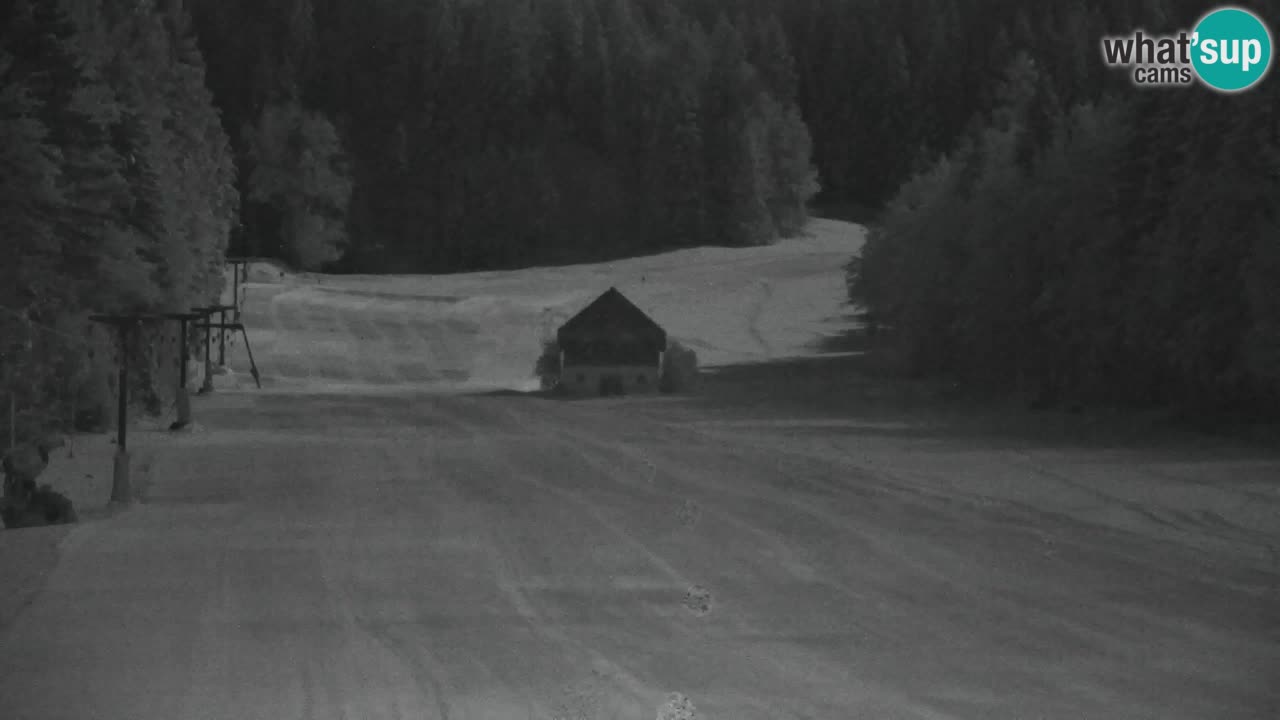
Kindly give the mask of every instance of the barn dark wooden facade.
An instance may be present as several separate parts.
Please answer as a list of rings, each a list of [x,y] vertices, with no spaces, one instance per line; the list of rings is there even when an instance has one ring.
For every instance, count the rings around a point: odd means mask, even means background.
[[[557,339],[561,352],[561,386],[569,392],[580,395],[638,393],[657,392],[662,359],[667,343],[667,334],[660,326],[616,289],[612,287],[558,329]]]

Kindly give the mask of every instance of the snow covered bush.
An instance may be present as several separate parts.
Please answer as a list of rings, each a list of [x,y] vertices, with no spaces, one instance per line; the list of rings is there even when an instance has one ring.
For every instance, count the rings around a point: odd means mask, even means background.
[[[662,374],[660,382],[660,391],[667,393],[680,393],[697,391],[699,377],[697,353],[691,349],[685,347],[677,341],[671,339],[662,360]]]
[[[541,389],[546,390],[554,389],[558,384],[561,372],[561,360],[558,342],[555,338],[548,338],[543,341],[542,351],[535,364],[534,375],[539,379]]]

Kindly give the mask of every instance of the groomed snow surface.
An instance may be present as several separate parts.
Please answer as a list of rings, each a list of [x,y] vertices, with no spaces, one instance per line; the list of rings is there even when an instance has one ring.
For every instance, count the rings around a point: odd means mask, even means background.
[[[95,485],[71,491],[90,518],[70,531],[0,532],[0,601],[0,620],[0,717],[15,720],[654,719],[662,705],[693,705],[705,719],[1205,720],[1280,717],[1280,463],[1273,454],[1216,446],[1101,448],[971,432],[904,411],[890,416],[850,401],[842,412],[809,411],[785,396],[817,371],[759,369],[739,393],[728,373],[702,398],[608,398],[568,402],[489,390],[527,387],[541,337],[612,284],[713,365],[730,365],[813,354],[812,342],[844,324],[842,264],[862,241],[856,226],[815,220],[810,237],[751,250],[692,250],[607,264],[452,276],[330,277],[259,272],[249,285],[246,319],[265,388],[254,389],[239,343],[228,349],[235,373],[216,378],[217,393],[195,399],[196,430],[179,435],[140,430],[132,441],[142,501],[122,513],[93,514],[108,492],[109,446],[98,447],[94,473],[57,455],[49,471],[58,485],[95,473]],[[834,397],[868,383],[833,371],[820,380]],[[36,557],[51,563],[34,596],[18,587],[40,573],[16,570]]]

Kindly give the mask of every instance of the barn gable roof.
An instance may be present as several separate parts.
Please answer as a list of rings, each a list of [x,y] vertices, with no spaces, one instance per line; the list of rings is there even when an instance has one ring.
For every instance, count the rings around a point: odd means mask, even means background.
[[[558,331],[557,338],[564,339],[596,337],[618,334],[632,334],[665,346],[666,334],[662,327],[613,287],[611,287],[565,323]]]

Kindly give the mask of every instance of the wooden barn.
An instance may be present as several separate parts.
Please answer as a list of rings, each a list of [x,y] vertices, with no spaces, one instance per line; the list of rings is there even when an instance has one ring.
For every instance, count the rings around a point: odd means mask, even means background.
[[[612,287],[567,322],[557,331],[557,340],[561,353],[560,387],[573,395],[604,395],[658,392],[662,358],[667,346],[667,334],[661,327],[616,289]]]

